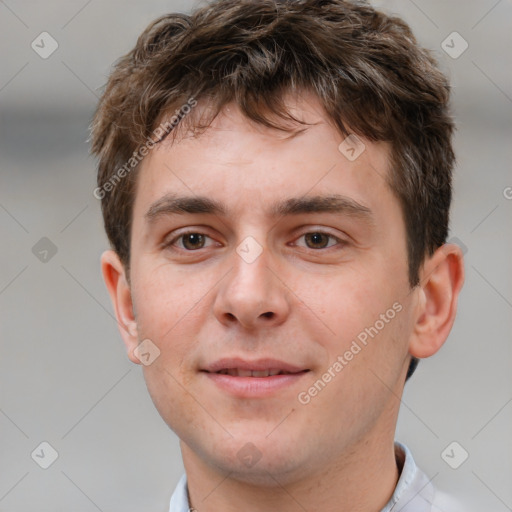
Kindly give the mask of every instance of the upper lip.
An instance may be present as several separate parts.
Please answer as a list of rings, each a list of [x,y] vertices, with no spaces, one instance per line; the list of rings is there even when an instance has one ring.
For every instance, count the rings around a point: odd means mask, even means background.
[[[274,369],[291,373],[295,373],[308,370],[307,368],[294,365],[280,360],[269,358],[259,359],[251,361],[240,358],[224,358],[216,361],[201,369],[203,370],[212,373],[228,369],[236,369],[256,371],[262,371]]]

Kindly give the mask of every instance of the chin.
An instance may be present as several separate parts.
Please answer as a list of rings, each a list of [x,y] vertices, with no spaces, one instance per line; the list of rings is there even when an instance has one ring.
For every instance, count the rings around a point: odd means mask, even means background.
[[[301,478],[303,471],[290,461],[281,461],[275,460],[275,454],[272,454],[273,460],[269,460],[269,455],[263,455],[261,459],[252,466],[246,465],[237,460],[213,460],[217,465],[217,469],[221,469],[223,473],[228,474],[230,479],[236,480],[250,485],[266,487],[280,487]]]
[[[211,443],[198,447],[194,450],[203,460],[208,461],[215,470],[220,470],[231,478],[248,484],[269,487],[278,487],[305,477],[311,472],[311,457],[307,457],[303,449],[297,450],[298,442],[293,442],[291,436],[285,437],[276,435],[274,439],[266,438],[260,435],[252,437],[246,434],[241,442],[241,435],[223,442]],[[213,453],[212,446],[218,446]],[[309,461],[305,464],[304,456]]]

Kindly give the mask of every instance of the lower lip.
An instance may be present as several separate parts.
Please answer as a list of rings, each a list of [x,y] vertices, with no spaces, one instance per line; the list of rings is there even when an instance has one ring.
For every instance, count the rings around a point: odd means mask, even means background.
[[[204,372],[207,377],[223,390],[231,394],[242,398],[255,397],[267,397],[278,391],[282,390],[295,384],[301,380],[308,372],[301,372],[293,374],[286,374],[263,377],[238,377],[224,374]]]

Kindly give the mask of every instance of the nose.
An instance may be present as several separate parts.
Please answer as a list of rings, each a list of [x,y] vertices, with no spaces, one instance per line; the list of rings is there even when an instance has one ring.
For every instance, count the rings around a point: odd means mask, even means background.
[[[233,265],[231,269],[220,283],[213,307],[216,318],[225,326],[232,326],[237,324],[245,329],[250,330],[267,327],[274,327],[283,323],[289,314],[290,309],[288,288],[280,277],[276,262],[272,259],[268,249],[264,249],[254,261],[244,259],[238,252],[233,251],[232,259]]]

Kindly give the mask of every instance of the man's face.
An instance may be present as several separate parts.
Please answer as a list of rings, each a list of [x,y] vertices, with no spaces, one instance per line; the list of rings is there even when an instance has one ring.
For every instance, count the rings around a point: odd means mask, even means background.
[[[306,96],[294,106],[294,114],[316,124],[296,136],[252,124],[233,105],[223,111],[210,128],[197,138],[187,137],[156,147],[141,165],[134,207],[131,252],[131,291],[138,332],[138,342],[148,338],[161,353],[144,371],[148,389],[161,416],[185,443],[185,450],[211,468],[215,467],[247,480],[268,479],[269,473],[280,477],[280,481],[318,470],[330,461],[369,439],[391,440],[408,361],[407,351],[415,296],[409,289],[406,252],[406,233],[399,203],[384,180],[388,172],[389,145],[363,140],[366,149],[354,161],[350,145],[345,154],[338,148],[344,139],[328,122],[314,97]],[[205,198],[222,206],[223,212],[202,208],[175,210],[171,197]],[[344,201],[344,208],[322,211],[317,206],[308,209],[303,201],[330,196]]]

